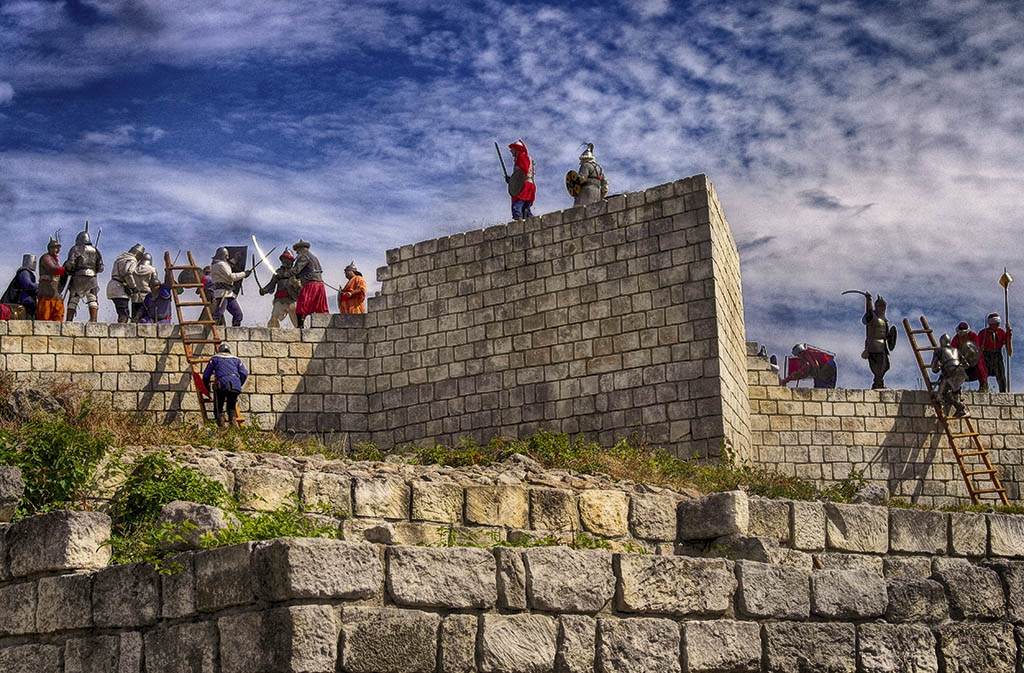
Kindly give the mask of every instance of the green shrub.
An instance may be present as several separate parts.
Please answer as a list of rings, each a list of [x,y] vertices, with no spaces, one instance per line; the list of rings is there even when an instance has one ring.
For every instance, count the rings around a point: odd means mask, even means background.
[[[0,463],[20,467],[26,490],[17,509],[16,516],[26,516],[42,512],[66,508],[89,509],[88,498],[96,488],[96,468],[108,451],[112,439],[111,434],[79,426],[80,417],[68,419],[66,414],[37,418],[14,430],[0,430]],[[80,416],[88,413],[87,403]]]
[[[115,529],[125,531],[141,525],[155,523],[166,504],[178,500],[222,507],[230,505],[230,499],[223,485],[195,468],[181,466],[175,463],[163,451],[143,456],[127,468],[127,478],[114,494],[110,504],[110,513]]]

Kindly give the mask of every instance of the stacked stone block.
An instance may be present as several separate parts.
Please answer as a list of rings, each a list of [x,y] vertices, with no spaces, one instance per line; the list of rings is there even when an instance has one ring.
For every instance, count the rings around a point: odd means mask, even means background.
[[[146,564],[105,567],[110,554],[95,542],[109,535],[109,519],[97,513],[54,512],[0,527],[0,670],[39,673],[197,671],[215,673],[259,673],[264,671],[363,672],[676,671],[680,673],[843,671],[1015,671],[1024,614],[1024,536],[1018,537],[1018,556],[975,564],[948,548],[939,551],[928,522],[870,506],[837,507],[816,503],[825,521],[821,539],[812,545],[834,553],[879,548],[877,528],[887,526],[889,544],[879,553],[888,560],[919,557],[931,562],[921,577],[713,557],[665,556],[563,547],[513,548],[395,546],[352,541],[288,538],[178,555],[170,561],[176,571],[162,575]],[[795,541],[798,518],[790,507],[786,523],[774,520],[782,510],[736,492],[678,504],[679,543],[756,534],[764,528]]]

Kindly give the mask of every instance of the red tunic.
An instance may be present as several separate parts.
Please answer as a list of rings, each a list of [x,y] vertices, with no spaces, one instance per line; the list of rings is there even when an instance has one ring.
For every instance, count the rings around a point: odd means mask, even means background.
[[[536,189],[533,176],[533,162],[526,151],[521,151],[516,155],[515,164],[516,168],[520,169],[526,177],[523,187],[518,194],[511,198],[531,202],[535,201]]]
[[[982,352],[995,350],[999,350],[1005,346],[1007,341],[1007,333],[1001,328],[997,328],[987,327],[980,332],[979,339],[979,346]]]

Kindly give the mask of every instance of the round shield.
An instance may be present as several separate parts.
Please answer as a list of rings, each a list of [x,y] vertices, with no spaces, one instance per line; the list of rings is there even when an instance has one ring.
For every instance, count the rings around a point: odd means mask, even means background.
[[[893,351],[897,341],[897,337],[898,333],[895,325],[889,326],[886,339],[887,346],[889,351]]]
[[[566,173],[565,180],[565,184],[569,195],[575,198],[580,194],[582,187],[582,180],[576,170],[571,170]]]
[[[525,184],[525,176],[521,171],[517,169],[511,175],[508,182],[508,192],[511,197],[515,198],[522,190]]]

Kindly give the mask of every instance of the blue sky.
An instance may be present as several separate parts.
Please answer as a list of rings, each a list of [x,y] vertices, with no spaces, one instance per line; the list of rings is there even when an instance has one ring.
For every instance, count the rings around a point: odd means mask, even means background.
[[[354,258],[372,284],[387,248],[508,221],[508,203],[492,143],[525,138],[538,164],[538,214],[571,206],[561,181],[585,142],[591,141],[615,192],[634,191],[702,172],[712,178],[741,251],[748,338],[781,355],[800,340],[838,352],[842,387],[866,387],[871,379],[860,356],[862,302],[839,293],[852,287],[886,295],[891,319],[924,315],[941,331],[963,318],[980,328],[988,311],[1003,311],[1003,292],[996,282],[1005,267],[1019,275],[1024,142],[1024,5],[1014,1],[933,0],[913,3],[788,1],[548,3],[482,0],[478,2],[197,0],[0,0],[0,227],[10,251],[0,257],[0,276],[6,284],[24,252],[43,253],[48,234],[59,227],[68,245],[86,219],[103,232],[100,247],[108,262],[139,240],[158,258],[184,248],[207,260],[218,244],[244,244],[253,232],[267,248],[309,239],[327,267],[327,282],[342,283],[342,268]],[[919,375],[905,340],[900,340],[890,384],[916,388]],[[247,324],[264,324],[270,306],[250,281],[243,302]],[[114,319],[111,303],[103,299],[100,319]],[[1016,284],[1011,286],[1011,322],[1016,320]]]

